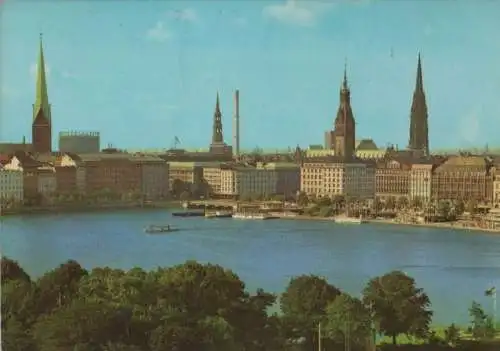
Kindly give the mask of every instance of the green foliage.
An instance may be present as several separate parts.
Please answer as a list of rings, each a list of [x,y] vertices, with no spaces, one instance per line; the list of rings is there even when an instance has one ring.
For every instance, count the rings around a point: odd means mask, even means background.
[[[333,215],[334,213],[333,209],[329,206],[323,206],[325,207],[321,207],[319,211],[318,216],[323,217],[329,217]]]
[[[361,347],[367,343],[371,337],[371,319],[369,311],[365,307],[360,300],[352,297],[346,294],[342,294],[337,297],[327,306],[326,313],[326,321],[325,330],[327,335],[338,343],[343,343],[348,337],[353,347]]]
[[[306,193],[301,191],[298,195],[296,200],[298,205],[302,207],[306,206],[308,205],[310,201]]]
[[[380,333],[391,336],[395,345],[397,335],[404,333],[420,337],[427,335],[432,317],[432,311],[430,311],[430,301],[426,293],[421,289],[416,287],[414,279],[399,271],[394,271],[382,276],[371,279],[363,292],[365,305],[372,306],[374,317]]]
[[[451,324],[445,331],[445,339],[446,343],[452,346],[455,346],[460,340],[460,329],[455,326],[455,324]]]
[[[492,318],[485,313],[484,310],[480,304],[474,301],[469,309],[469,314],[471,318],[471,325],[469,330],[472,334],[472,336],[475,340],[490,339],[495,336],[495,331]]]
[[[430,304],[424,292],[416,287],[413,279],[398,271],[370,280],[364,292],[363,302],[346,294],[316,275],[304,275],[292,278],[280,300],[282,315],[268,315],[269,308],[276,303],[276,296],[259,289],[254,293],[246,292],[244,283],[234,272],[212,264],[202,264],[192,261],[175,266],[147,272],[137,267],[127,271],[108,268],[96,268],[88,272],[75,261],[69,261],[32,282],[20,267],[10,268],[10,278],[2,282],[2,349],[25,351],[159,351],[167,350],[186,351],[196,350],[207,351],[283,351],[316,349],[318,328],[321,322],[323,349],[335,350],[347,341],[351,350],[365,350],[372,337],[372,324],[378,332],[394,337],[402,333],[426,338],[428,345],[442,347],[445,342],[451,345],[464,345],[465,341],[459,342],[460,331],[453,325],[446,330],[444,336],[429,333],[429,324],[432,313],[428,310]],[[475,339],[492,337],[491,320],[475,302],[471,309]],[[301,338],[306,340],[302,344],[295,342]],[[479,350],[474,344],[472,350]]]
[[[310,343],[317,327],[319,322],[324,319],[327,305],[333,301],[340,295],[340,290],[330,284],[324,279],[315,275],[302,275],[291,279],[287,287],[280,300],[281,309],[287,328],[289,336],[297,338],[300,337],[305,337],[307,343]]]
[[[28,274],[19,266],[18,262],[10,259],[4,256],[0,259],[1,265],[0,272],[1,270],[1,280],[2,284],[6,283],[12,280],[21,280],[29,282],[30,278]]]

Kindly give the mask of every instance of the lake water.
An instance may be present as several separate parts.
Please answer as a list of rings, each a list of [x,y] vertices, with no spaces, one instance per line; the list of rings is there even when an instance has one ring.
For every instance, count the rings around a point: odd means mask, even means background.
[[[74,259],[86,268],[102,266],[127,269],[137,266],[147,269],[177,264],[192,259],[202,262],[216,263],[235,271],[251,290],[261,287],[270,292],[282,293],[291,276],[312,273],[326,277],[331,283],[353,295],[359,295],[369,278],[396,269],[403,270],[416,279],[418,285],[429,294],[435,312],[434,324],[468,323],[468,308],[473,300],[480,301],[488,312],[492,312],[492,301],[484,296],[484,291],[493,284],[500,288],[500,235],[486,233],[390,225],[343,225],[319,221],[280,220],[258,221],[228,219],[174,218],[165,210],[145,210],[99,213],[17,216],[0,218],[0,245],[2,254],[17,260],[33,276],[38,276],[69,259]],[[168,223],[180,227],[183,231],[162,235],[145,235],[142,230],[146,225]]]

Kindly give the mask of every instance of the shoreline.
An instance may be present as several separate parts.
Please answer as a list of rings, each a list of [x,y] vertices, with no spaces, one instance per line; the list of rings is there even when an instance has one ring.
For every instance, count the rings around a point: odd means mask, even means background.
[[[164,201],[143,205],[136,203],[114,203],[95,205],[78,205],[38,207],[24,207],[12,209],[3,209],[0,218],[4,217],[26,215],[60,214],[69,213],[89,213],[103,211],[134,210],[170,209],[182,208],[178,201],[172,201]]]
[[[424,223],[414,223],[398,222],[391,219],[368,219],[364,220],[366,224],[380,224],[395,225],[406,226],[419,227],[439,229],[447,229],[460,230],[482,232],[496,234],[500,234],[500,229],[495,229],[476,227],[463,226],[455,222],[446,222]],[[304,215],[291,216],[277,215],[278,219],[295,220],[327,221],[334,222],[334,217],[319,217]]]

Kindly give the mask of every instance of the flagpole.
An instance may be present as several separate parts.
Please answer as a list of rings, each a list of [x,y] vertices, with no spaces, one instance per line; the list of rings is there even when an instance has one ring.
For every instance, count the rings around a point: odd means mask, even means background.
[[[497,291],[496,287],[495,287],[493,295],[493,327],[496,334],[496,318],[497,300]]]
[[[321,351],[322,347],[321,342],[322,335],[321,337],[321,322],[319,322],[318,327],[318,350]]]

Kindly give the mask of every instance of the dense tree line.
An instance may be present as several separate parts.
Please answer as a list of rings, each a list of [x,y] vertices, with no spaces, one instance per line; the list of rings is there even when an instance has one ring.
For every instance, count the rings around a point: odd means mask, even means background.
[[[437,338],[430,330],[432,313],[428,296],[411,278],[402,272],[396,271],[369,280],[360,298],[348,295],[322,278],[314,275],[304,275],[292,278],[279,300],[280,314],[273,314],[268,311],[277,301],[277,296],[259,289],[253,293],[246,291],[244,282],[233,272],[214,264],[202,264],[192,261],[172,267],[147,271],[137,268],[126,271],[104,267],[87,271],[74,261],[69,261],[34,280],[14,261],[4,257],[1,261],[2,281],[2,349],[10,351],[162,351],[166,350],[185,351],[211,351],[318,350],[318,335],[322,336],[323,350],[369,350],[376,334],[389,336],[396,345],[398,335],[405,334],[428,340]],[[488,319],[477,303],[474,307],[475,322],[477,338],[490,337],[486,324]],[[453,345],[459,342],[459,330],[453,326],[448,329],[445,344]]]

